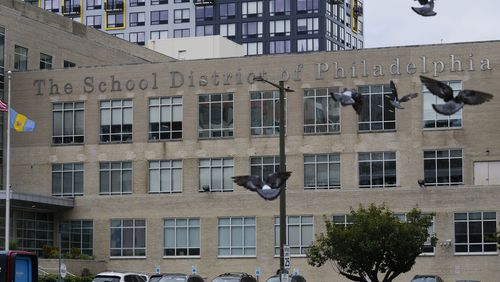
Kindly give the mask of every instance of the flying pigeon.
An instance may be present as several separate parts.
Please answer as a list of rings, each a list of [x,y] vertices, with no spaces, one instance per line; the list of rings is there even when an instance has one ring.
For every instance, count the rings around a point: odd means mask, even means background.
[[[394,107],[395,108],[400,109],[404,109],[404,107],[402,107],[400,103],[406,102],[418,96],[418,93],[411,93],[404,96],[399,99],[396,87],[393,81],[391,79],[390,84],[390,86],[392,90],[392,96],[388,95],[384,95],[387,97],[391,99],[390,102]]]
[[[277,172],[268,175],[264,181],[258,176],[254,175],[240,176],[236,176],[232,177],[233,181],[237,184],[247,189],[258,193],[263,199],[268,200],[274,200],[279,196],[282,189],[281,188],[285,183],[290,176],[292,172]]]
[[[418,0],[422,7],[411,7],[414,12],[422,16],[427,17],[431,16],[435,16],[437,13],[433,11],[434,7],[434,0]]]
[[[354,89],[349,90],[346,88],[344,88],[343,92],[339,94],[330,92],[330,94],[333,100],[337,102],[340,102],[342,106],[345,106],[352,105],[354,109],[358,115],[361,113],[363,102],[362,95],[359,93]]]
[[[444,83],[424,76],[419,76],[422,82],[432,94],[433,94],[444,100],[445,104],[433,104],[432,106],[435,111],[440,114],[445,115],[451,115],[459,111],[465,104],[472,105],[476,105],[481,104],[492,99],[493,95],[483,92],[472,90],[461,90],[456,97],[453,97],[453,91],[451,87]]]

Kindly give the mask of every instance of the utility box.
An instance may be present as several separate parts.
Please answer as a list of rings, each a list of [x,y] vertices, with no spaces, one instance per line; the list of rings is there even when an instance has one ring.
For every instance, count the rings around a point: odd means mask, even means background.
[[[37,256],[33,253],[22,251],[0,251],[0,281],[13,282],[38,282],[38,263]]]

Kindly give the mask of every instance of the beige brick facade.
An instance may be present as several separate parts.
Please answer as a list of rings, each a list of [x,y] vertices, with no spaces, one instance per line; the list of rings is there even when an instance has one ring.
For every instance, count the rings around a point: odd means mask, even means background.
[[[57,216],[57,220],[74,219],[93,219],[93,249],[96,259],[108,261],[108,268],[152,272],[157,264],[165,272],[190,272],[192,265],[196,265],[200,274],[211,277],[226,271],[243,271],[254,274],[256,267],[260,267],[264,277],[271,276],[279,266],[278,258],[274,257],[274,217],[278,215],[278,201],[267,202],[240,187],[234,186],[234,192],[210,193],[198,192],[198,159],[228,157],[234,158],[234,175],[249,174],[251,156],[278,155],[278,138],[250,136],[250,91],[275,90],[269,85],[252,81],[253,75],[264,74],[270,81],[287,80],[286,84],[296,92],[287,94],[287,134],[286,141],[287,169],[293,172],[288,182],[287,201],[288,215],[314,215],[314,233],[324,232],[323,215],[345,214],[360,204],[385,203],[395,212],[405,212],[416,206],[426,212],[436,212],[435,231],[440,243],[451,239],[451,247],[436,246],[433,256],[419,257],[414,268],[396,281],[408,281],[414,274],[438,274],[446,281],[474,279],[484,282],[495,282],[500,280],[498,254],[460,255],[454,253],[454,212],[496,211],[497,227],[500,215],[499,193],[500,185],[474,185],[474,161],[500,161],[498,121],[500,117],[500,73],[500,41],[371,49],[358,51],[191,61],[152,64],[100,67],[20,73],[13,75],[12,105],[38,124],[34,133],[12,133],[12,187],[17,192],[51,195],[51,168],[54,163],[82,162],[84,166],[84,196],[75,197],[75,208]],[[455,129],[422,129],[422,96],[407,103],[405,110],[396,111],[396,131],[358,133],[358,118],[351,108],[341,108],[341,133],[305,135],[303,130],[304,110],[304,89],[327,87],[354,87],[364,85],[388,84],[391,79],[398,85],[400,93],[421,92],[420,74],[443,80],[460,80],[464,89],[475,89],[495,94],[492,101],[475,107],[466,106],[463,111],[463,125]],[[234,93],[234,138],[199,140],[198,135],[198,95],[211,93]],[[181,96],[183,107],[183,137],[181,141],[154,142],[148,140],[148,98],[160,96]],[[256,257],[218,258],[218,217],[249,216],[256,218]],[[432,149],[463,149],[463,185],[419,188],[416,181],[423,177],[423,151]],[[133,100],[133,142],[124,144],[100,144],[99,139],[99,100],[126,99]],[[163,218],[200,218],[201,254],[199,258],[163,258]],[[63,101],[83,101],[85,105],[85,140],[84,145],[52,146],[52,104]],[[110,259],[110,219],[145,219],[147,227],[146,258]],[[358,152],[395,151],[397,161],[397,187],[374,189],[360,189],[358,183]],[[339,153],[341,158],[341,189],[323,190],[304,190],[304,154]],[[182,159],[182,193],[168,194],[148,194],[148,160]],[[99,195],[99,163],[105,161],[131,161],[133,165],[133,193],[129,195]],[[329,265],[316,270],[307,264],[306,257],[292,257],[292,269],[296,268],[311,282],[344,281]]]

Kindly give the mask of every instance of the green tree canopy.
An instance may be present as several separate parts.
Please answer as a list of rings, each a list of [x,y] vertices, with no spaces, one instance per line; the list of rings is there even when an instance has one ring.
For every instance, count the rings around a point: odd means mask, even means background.
[[[421,211],[415,208],[406,214],[406,221],[402,221],[396,216],[384,205],[378,206],[372,204],[367,208],[361,206],[356,210],[351,209],[350,215],[352,224],[340,226],[325,218],[326,234],[319,234],[307,254],[309,264],[318,267],[330,261],[334,264],[340,274],[353,281],[367,282],[366,281],[376,282],[380,281],[387,282],[391,281],[401,274],[409,271],[415,263],[416,257],[423,252],[424,244],[429,236],[431,236],[431,243],[435,245],[437,238],[432,234],[428,234],[428,229],[432,224],[432,215],[422,215]]]

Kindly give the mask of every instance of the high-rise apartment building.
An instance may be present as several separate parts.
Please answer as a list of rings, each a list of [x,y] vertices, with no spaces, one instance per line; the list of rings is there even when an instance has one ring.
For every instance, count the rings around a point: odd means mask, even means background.
[[[333,51],[349,49],[358,49],[363,47],[363,0],[271,0],[267,1],[229,0],[60,0],[25,0],[32,4],[109,33],[126,40],[142,45],[149,40],[211,35],[222,35],[244,46],[247,55],[308,52],[315,51]]]

